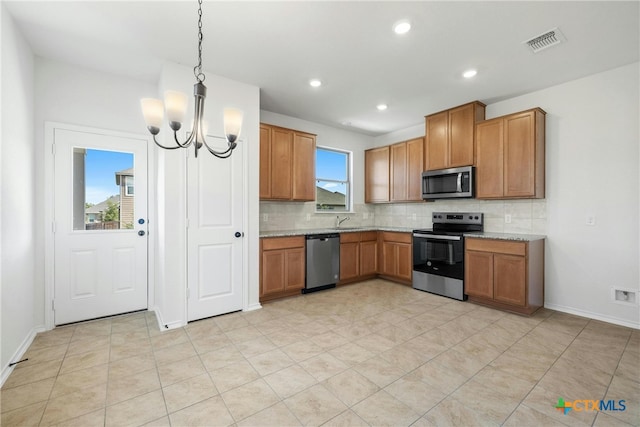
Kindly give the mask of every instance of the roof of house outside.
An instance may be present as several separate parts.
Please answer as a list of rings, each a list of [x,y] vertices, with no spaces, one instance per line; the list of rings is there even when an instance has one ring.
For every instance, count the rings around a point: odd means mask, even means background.
[[[316,196],[316,203],[319,205],[342,206],[345,206],[346,198],[345,194],[338,192],[332,192],[325,189],[321,187],[317,187]]]
[[[85,214],[95,213],[96,214],[105,211],[108,207],[108,203],[110,202],[119,205],[120,201],[120,196],[118,195],[114,195],[103,201],[95,205],[85,209]]]
[[[129,168],[119,171],[115,172],[115,175],[116,185],[120,185],[120,177],[123,176],[134,176],[134,168]]]

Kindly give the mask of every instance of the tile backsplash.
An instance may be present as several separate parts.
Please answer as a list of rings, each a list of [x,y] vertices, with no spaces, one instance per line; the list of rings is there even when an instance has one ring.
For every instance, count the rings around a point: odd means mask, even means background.
[[[440,200],[433,202],[381,204],[355,204],[353,213],[315,213],[315,202],[260,202],[260,230],[267,231],[297,229],[330,228],[336,226],[336,216],[351,218],[342,225],[346,227],[371,226],[385,226],[415,228],[432,228],[431,216],[434,211],[443,212],[484,212],[485,231],[495,232],[535,234],[546,234],[546,199],[526,200],[489,201],[473,199],[471,200]],[[510,216],[511,222],[506,223],[505,216]]]

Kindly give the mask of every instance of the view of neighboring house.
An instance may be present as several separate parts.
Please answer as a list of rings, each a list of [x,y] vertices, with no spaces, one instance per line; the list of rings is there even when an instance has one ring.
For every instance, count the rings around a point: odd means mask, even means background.
[[[120,201],[120,228],[133,228],[134,218],[134,168],[129,168],[124,170],[118,171],[115,175],[116,183],[120,188],[120,193],[119,197]]]
[[[98,228],[92,224],[96,224],[106,222],[114,222],[112,221],[105,221],[104,217],[106,213],[110,206],[116,206],[117,209],[120,210],[120,195],[114,195],[103,201],[99,203],[89,207],[85,208],[85,229],[91,229]],[[109,227],[112,228],[121,228],[119,227]]]
[[[343,211],[346,207],[346,195],[339,192],[332,192],[325,189],[321,187],[316,187],[316,210],[339,210]]]

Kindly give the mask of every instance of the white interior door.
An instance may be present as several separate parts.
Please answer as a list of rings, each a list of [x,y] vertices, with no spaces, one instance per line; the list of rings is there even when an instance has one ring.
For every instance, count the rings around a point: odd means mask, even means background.
[[[243,231],[244,187],[243,156],[244,142],[240,141],[230,158],[221,159],[212,155],[204,148],[199,151],[197,159],[190,150],[187,158],[188,184],[187,204],[188,216],[188,321],[196,320],[242,309],[243,271]],[[208,137],[215,149],[223,151],[227,144],[224,138],[216,138]]]
[[[55,129],[54,136],[54,321],[56,325],[123,313],[147,308],[147,140],[75,130]]]

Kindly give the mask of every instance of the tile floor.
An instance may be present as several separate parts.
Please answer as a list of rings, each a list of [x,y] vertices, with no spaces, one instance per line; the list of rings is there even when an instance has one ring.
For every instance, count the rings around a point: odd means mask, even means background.
[[[144,312],[63,327],[38,335],[25,356],[30,360],[17,366],[1,390],[1,426],[59,425],[70,426],[227,426],[290,426],[307,425],[352,426],[369,425],[416,426],[439,425],[473,426],[580,425],[611,426],[640,425],[640,331],[547,310],[527,318],[437,296],[381,280],[371,281],[270,303],[255,312],[235,313],[191,323],[187,327],[159,333],[153,312]],[[569,401],[580,399],[626,400],[626,411],[571,411],[566,415],[554,408],[560,396]]]

